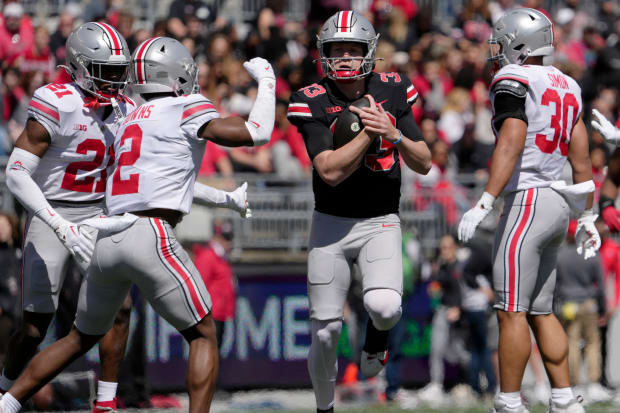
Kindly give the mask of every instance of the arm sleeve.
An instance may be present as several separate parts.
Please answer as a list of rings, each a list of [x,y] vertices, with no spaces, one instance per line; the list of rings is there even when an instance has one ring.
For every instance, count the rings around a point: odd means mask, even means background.
[[[525,111],[525,97],[519,97],[506,93],[499,93],[493,98],[494,114],[492,121],[494,130],[499,131],[504,121],[509,118],[514,118],[523,120],[527,125],[528,121]]]
[[[409,109],[403,117],[399,118],[397,122],[397,128],[402,132],[404,136],[414,141],[423,141],[423,137],[422,133],[414,119],[413,114]]]
[[[52,228],[56,230],[64,220],[50,205],[39,187],[34,181],[31,176],[37,168],[40,161],[39,157],[27,151],[20,148],[14,148],[9,160],[6,170],[6,180],[7,186],[12,193],[26,209],[41,219]]]
[[[275,122],[275,79],[265,78],[258,81],[258,90],[256,98],[248,117],[248,121],[245,124],[251,136],[255,146],[260,146],[269,142],[272,135]]]
[[[494,115],[493,114],[492,125],[495,131],[499,131],[504,121],[508,118],[512,118],[521,119],[528,124],[525,108],[526,98],[529,86],[528,72],[524,68],[516,64],[511,64],[501,68],[499,72],[495,75],[490,87],[490,92]]]
[[[200,139],[197,134],[199,129],[210,121],[220,116],[212,102],[201,95],[197,94],[188,95],[188,98],[184,105],[180,124],[183,136],[189,139]]]
[[[405,75],[400,75],[401,81],[395,85],[396,89],[395,96],[399,102],[396,126],[402,133],[406,137],[414,141],[422,141],[423,139],[422,133],[414,119],[412,110],[412,106],[418,98],[418,92],[409,79]]]
[[[312,121],[308,122],[304,122],[304,124],[300,126],[300,130],[304,139],[309,158],[312,160],[320,153],[326,150],[333,150],[333,137],[330,130],[324,125],[316,121]]]
[[[287,119],[296,127],[303,137],[309,157],[312,161],[316,155],[326,150],[333,150],[333,136],[331,132],[324,122],[322,117],[318,112],[318,108],[313,111],[312,106],[302,98],[299,93],[293,93],[291,99],[287,112]]]
[[[33,118],[38,122],[46,129],[52,140],[59,134],[60,122],[60,114],[53,98],[44,87],[43,87],[36,90],[28,106],[28,118]]]
[[[230,196],[228,192],[214,188],[210,186],[195,182],[194,185],[194,196],[193,201],[200,205],[211,207],[229,207],[231,203]]]

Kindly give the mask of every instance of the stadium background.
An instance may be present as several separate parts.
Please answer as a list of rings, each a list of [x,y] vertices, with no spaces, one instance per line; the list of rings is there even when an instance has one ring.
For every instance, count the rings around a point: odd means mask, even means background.
[[[555,22],[555,64],[581,83],[586,124],[592,107],[616,121],[620,80],[619,5],[617,1],[557,0],[488,1],[484,0],[198,0],[115,0],[101,1],[28,0],[4,3],[0,24],[0,62],[2,69],[0,96],[0,208],[7,217],[23,219],[24,212],[4,186],[4,168],[14,142],[24,126],[29,99],[35,89],[49,82],[62,83],[68,78],[54,66],[64,63],[64,41],[71,30],[83,21],[102,20],[114,25],[127,39],[131,49],[148,37],[165,34],[180,39],[193,53],[200,67],[200,92],[212,99],[222,115],[248,115],[256,89],[240,64],[247,58],[263,56],[273,64],[277,77],[277,115],[272,144],[262,148],[226,150],[209,144],[199,178],[203,182],[228,190],[247,180],[253,216],[249,221],[223,210],[210,210],[196,206],[177,229],[178,238],[197,254],[223,222],[231,223],[233,237],[229,259],[237,283],[235,316],[226,322],[223,336],[217,410],[267,407],[310,408],[314,401],[308,390],[254,400],[235,406],[234,397],[254,388],[308,389],[309,385],[305,359],[309,344],[308,304],[305,295],[306,244],[313,205],[309,164],[300,135],[286,120],[286,106],[290,92],[320,79],[320,67],[311,61],[318,56],[314,39],[319,25],[335,11],[352,8],[368,16],[381,36],[377,51],[377,71],[397,71],[409,77],[421,95],[412,109],[433,154],[433,168],[427,177],[403,174],[401,213],[412,270],[406,282],[411,292],[404,305],[405,335],[400,347],[403,353],[403,384],[408,388],[422,388],[429,381],[430,324],[437,297],[432,294],[440,237],[453,232],[462,213],[477,199],[487,179],[487,166],[493,147],[488,90],[491,75],[486,61],[491,23],[507,8],[521,5],[544,10]],[[130,349],[123,373],[126,392],[140,394],[182,391],[187,348],[178,334],[135,296]],[[55,385],[57,398],[64,387],[76,385],[68,400],[77,407],[87,399],[97,367],[97,351],[92,351]],[[18,232],[0,264],[7,271],[0,285],[3,318],[18,323],[18,293],[13,262],[20,246]],[[611,317],[606,345],[609,353],[605,375],[610,385],[620,385],[619,317]],[[63,293],[67,310],[51,330],[47,343],[66,331],[80,278],[73,269]],[[606,161],[611,151],[596,133],[589,135],[597,189],[604,178]],[[355,335],[342,332],[340,377],[357,354]],[[605,290],[610,316],[619,301],[614,271],[605,276]],[[381,379],[357,390],[371,396],[352,399],[373,404],[381,392]],[[447,388],[466,381],[456,365],[447,364]],[[465,259],[468,250],[459,247],[458,258]],[[528,374],[525,384],[533,386],[532,375]],[[0,341],[5,341],[9,330],[4,329]],[[485,229],[492,232],[492,221]]]

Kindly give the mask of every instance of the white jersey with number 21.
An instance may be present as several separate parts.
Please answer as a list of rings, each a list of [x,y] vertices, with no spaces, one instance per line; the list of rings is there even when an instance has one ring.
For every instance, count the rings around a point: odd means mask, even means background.
[[[537,187],[548,187],[552,181],[559,180],[567,160],[568,148],[572,131],[582,111],[581,89],[574,80],[553,66],[523,65],[511,64],[503,67],[495,76],[492,85],[504,79],[518,81],[527,87],[526,105],[525,109],[528,121],[526,141],[524,149],[517,163],[512,176],[503,193]]]
[[[198,94],[176,97],[164,97],[147,101],[127,116],[118,131],[114,145],[116,157],[113,171],[108,178],[106,190],[106,206],[110,215],[160,208],[180,211],[185,214],[189,212],[193,198],[193,185],[203,157],[206,141],[197,136],[198,129],[206,123],[219,116],[213,104],[206,98]]]
[[[69,201],[95,201],[104,197],[107,177],[107,169],[113,157],[112,146],[118,125],[114,114],[109,115],[105,120],[101,120],[99,114],[84,106],[89,97],[74,83],[50,84],[36,90],[28,107],[28,117],[34,119],[46,129],[50,136],[51,142],[32,177],[48,200]],[[122,96],[117,99],[123,116],[132,111],[136,106],[131,99]]]

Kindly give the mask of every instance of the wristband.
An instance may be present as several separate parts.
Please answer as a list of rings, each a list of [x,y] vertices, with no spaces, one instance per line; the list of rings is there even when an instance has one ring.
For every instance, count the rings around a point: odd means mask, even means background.
[[[599,201],[599,209],[601,212],[606,208],[610,206],[615,207],[615,201],[609,197],[605,196],[606,195],[601,195]]]
[[[402,132],[398,129],[397,129],[399,133],[399,137],[396,141],[392,142],[393,145],[397,145],[398,144],[402,141],[403,137],[403,136]]]

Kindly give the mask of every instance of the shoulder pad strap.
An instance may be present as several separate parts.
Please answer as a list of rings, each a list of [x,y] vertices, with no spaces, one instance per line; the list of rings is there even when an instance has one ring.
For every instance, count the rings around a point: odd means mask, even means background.
[[[493,85],[491,90],[492,94],[496,95],[502,93],[507,93],[519,98],[525,98],[527,94],[527,87],[522,83],[518,81],[510,79],[501,79]]]

